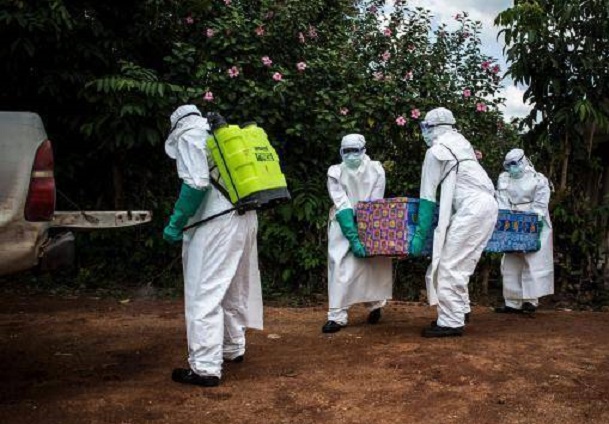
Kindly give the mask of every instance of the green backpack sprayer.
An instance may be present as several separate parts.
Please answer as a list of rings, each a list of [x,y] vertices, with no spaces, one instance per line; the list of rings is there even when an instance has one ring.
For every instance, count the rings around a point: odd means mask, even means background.
[[[207,140],[207,146],[215,162],[219,169],[220,175],[225,184],[231,202],[237,209],[245,210],[258,209],[271,206],[290,199],[285,177],[281,170],[277,153],[270,143],[264,130],[257,126],[255,122],[246,123],[240,127],[235,125],[228,125],[220,115],[208,114],[208,121],[211,127],[212,134]]]
[[[236,210],[240,213],[250,210],[268,208],[290,200],[290,195],[285,177],[281,170],[278,155],[268,139],[266,132],[254,122],[249,122],[240,126],[227,124],[226,120],[220,115],[216,113],[208,113],[207,118],[212,133],[206,141],[207,148],[211,153],[224,185],[212,179],[212,184],[233,204],[234,208],[188,226],[185,230],[232,211]]]

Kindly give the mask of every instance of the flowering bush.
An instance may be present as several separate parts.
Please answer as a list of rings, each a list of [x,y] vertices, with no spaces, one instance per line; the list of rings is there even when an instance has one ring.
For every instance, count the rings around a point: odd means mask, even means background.
[[[80,129],[89,145],[74,143],[75,148],[106,154],[107,162],[96,158],[70,161],[85,169],[92,163],[113,163],[112,172],[127,169],[131,204],[154,208],[156,220],[144,243],[137,244],[140,258],[156,258],[159,251],[172,252],[158,236],[175,198],[175,173],[160,146],[169,128],[168,115],[182,102],[198,103],[203,112],[218,111],[234,124],[254,120],[265,129],[279,154],[292,196],[292,202],[259,214],[261,268],[266,289],[324,290],[326,274],[326,225],[330,200],[326,190],[326,168],[340,161],[339,148],[341,136],[354,131],[365,135],[369,156],[384,163],[387,176],[387,196],[418,196],[420,169],[425,150],[418,124],[432,107],[445,106],[453,111],[461,131],[485,155],[484,164],[493,176],[501,169],[499,163],[511,134],[509,127],[499,128],[502,117],[497,110],[499,71],[494,60],[480,53],[480,25],[462,13],[458,17],[459,28],[451,32],[444,24],[433,30],[429,11],[410,9],[399,1],[389,14],[384,1],[366,1],[356,8],[351,0],[316,0],[281,2],[273,0],[215,0],[179,2],[145,0],[130,3],[136,14],[126,12],[128,7],[73,1],[68,12],[51,14],[41,6],[39,14],[43,19],[76,17],[68,23],[43,22],[32,26],[37,43],[44,46],[45,60],[29,61],[27,48],[3,56],[9,87],[35,87],[27,80],[19,85],[17,79],[39,74],[50,103],[61,100],[73,110],[88,111],[81,120],[65,125],[58,120],[53,127]],[[36,28],[65,31],[53,50],[54,39]],[[109,179],[107,166],[99,172],[97,181],[121,181],[114,175]],[[36,95],[11,94],[25,109],[33,106],[22,103]],[[100,43],[98,34],[120,34],[116,40]],[[30,13],[38,13],[32,2],[19,2]],[[15,6],[11,11],[21,17],[22,11]],[[28,19],[11,19],[12,26]],[[14,34],[26,33],[27,28],[17,28]],[[51,111],[68,109],[49,105]],[[422,268],[422,261],[407,263]],[[81,44],[72,49],[72,40]],[[80,141],[80,133],[71,138]],[[63,75],[56,70],[65,67]]]
[[[223,2],[214,2],[212,8],[200,16],[192,14],[196,23],[183,28],[183,35],[196,50],[197,69],[193,81],[203,91],[214,91],[214,106],[232,122],[256,121],[266,130],[281,156],[283,169],[288,179],[293,201],[261,216],[261,257],[271,285],[280,286],[289,281],[296,285],[315,286],[325,278],[325,222],[330,201],[325,188],[325,174],[328,166],[339,161],[338,149],[341,136],[350,132],[360,132],[367,138],[367,150],[373,159],[384,161],[387,169],[387,196],[418,196],[420,169],[425,149],[418,126],[425,113],[434,107],[445,106],[454,112],[459,127],[475,146],[485,152],[485,165],[495,167],[507,146],[498,146],[494,141],[502,139],[496,123],[503,120],[496,107],[500,101],[495,95],[499,87],[498,66],[493,59],[480,53],[480,24],[470,20],[466,13],[458,15],[459,28],[450,32],[445,24],[433,31],[430,12],[410,9],[401,2],[387,16],[383,1],[368,1],[365,8],[355,9],[350,1],[325,2],[320,0],[282,3],[265,0],[259,2],[234,0],[228,8]],[[214,28],[216,36],[199,37],[206,27]],[[498,166],[489,173],[494,176],[501,170]],[[380,29],[379,21],[388,22]]]

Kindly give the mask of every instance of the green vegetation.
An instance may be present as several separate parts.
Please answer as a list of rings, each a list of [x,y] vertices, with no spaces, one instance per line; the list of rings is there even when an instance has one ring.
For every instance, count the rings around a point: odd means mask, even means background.
[[[261,267],[266,294],[326,292],[326,223],[330,202],[326,189],[326,169],[337,161],[340,138],[351,131],[365,134],[369,155],[385,164],[388,181],[387,196],[417,196],[424,147],[417,124],[427,110],[442,105],[453,110],[462,132],[484,155],[483,164],[494,180],[500,171],[502,158],[509,148],[523,145],[516,131],[498,112],[499,66],[480,51],[480,25],[465,14],[456,16],[458,28],[432,27],[430,13],[399,1],[389,10],[382,1],[324,1],[220,0],[108,2],[65,0],[0,0],[0,32],[4,41],[0,47],[0,61],[5,87],[0,94],[2,110],[31,110],[41,114],[54,145],[59,189],[85,209],[133,208],[154,210],[154,224],[130,230],[81,234],[78,239],[81,262],[77,282],[92,287],[110,279],[119,284],[180,286],[178,248],[163,242],[161,234],[180,186],[173,165],[164,153],[163,142],[169,127],[169,115],[180,103],[195,103],[204,111],[216,110],[235,123],[254,120],[265,128],[280,156],[293,199],[291,203],[260,214],[259,242]],[[545,2],[526,2],[503,13],[497,22],[505,27],[512,78],[530,85],[529,95],[544,118],[540,123],[531,118],[524,122],[533,128],[524,144],[541,170],[560,184],[554,204],[559,275],[566,291],[574,280],[598,278],[601,239],[606,233],[606,215],[603,202],[585,202],[582,172],[602,172],[603,166],[594,136],[585,136],[585,128],[606,129],[606,114],[599,84],[608,84],[599,71],[607,51],[594,48],[592,32],[576,51],[581,55],[582,76],[574,89],[563,62],[572,56],[568,41],[563,41],[564,58],[546,50],[557,32],[543,27],[554,15],[544,9]],[[424,260],[407,260],[397,263],[398,293],[415,299],[423,285]],[[584,11],[582,6],[572,8],[558,22],[570,25],[565,33],[591,32],[597,19],[607,35],[606,10]],[[485,291],[480,282],[497,263],[485,258],[483,273],[473,281],[475,292]],[[74,208],[60,196],[60,208]],[[524,19],[532,13],[543,14],[543,18]],[[556,103],[557,90],[566,94]],[[596,41],[606,43],[606,35]]]

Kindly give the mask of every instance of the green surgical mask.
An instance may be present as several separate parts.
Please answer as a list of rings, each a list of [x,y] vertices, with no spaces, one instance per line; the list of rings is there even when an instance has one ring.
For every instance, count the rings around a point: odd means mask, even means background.
[[[357,169],[361,165],[362,161],[363,154],[359,153],[348,153],[343,155],[343,161],[348,168],[353,169]]]
[[[518,179],[522,177],[524,173],[524,164],[519,164],[517,165],[513,165],[509,166],[508,172],[511,178]]]

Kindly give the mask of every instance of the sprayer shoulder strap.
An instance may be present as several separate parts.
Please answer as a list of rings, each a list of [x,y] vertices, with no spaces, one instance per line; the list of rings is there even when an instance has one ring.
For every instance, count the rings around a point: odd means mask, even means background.
[[[183,232],[203,224],[221,216],[227,215],[228,214],[237,210],[237,208],[230,208],[206,218],[196,222],[183,228]]]
[[[225,184],[230,183],[234,191],[238,201],[240,200],[239,196],[239,192],[232,177],[230,168],[225,160],[223,152],[219,142],[214,131],[212,129],[212,135],[217,148],[221,159],[227,171],[228,181],[224,180]],[[230,202],[230,197],[227,197],[229,200]],[[214,165],[217,166],[217,163]]]
[[[459,165],[461,162],[468,161],[474,161],[474,159],[467,158],[465,159],[458,159],[457,157],[451,149],[447,146],[443,144],[439,144],[448,150],[453,157],[456,162],[446,173],[441,179],[440,184],[444,183],[443,182],[453,170],[457,170],[456,171],[457,174],[459,170]]]
[[[213,170],[217,169],[217,165],[214,164],[212,168],[210,170],[210,183],[231,203],[230,195],[225,187],[221,185],[220,181],[215,179],[212,175],[211,176]],[[217,178],[220,178],[219,174]]]
[[[185,227],[182,231],[186,231],[192,228],[197,227],[214,219],[225,215],[237,210],[237,208],[233,207],[196,222],[192,224]],[[230,198],[228,193],[224,187],[210,174],[216,168],[215,164],[210,170],[209,180],[213,187],[216,188],[230,203]]]

